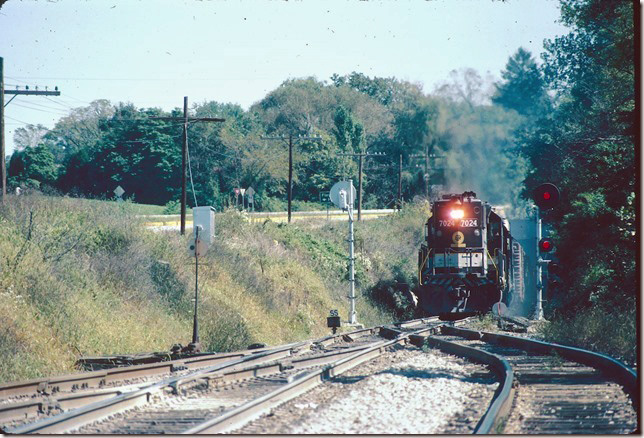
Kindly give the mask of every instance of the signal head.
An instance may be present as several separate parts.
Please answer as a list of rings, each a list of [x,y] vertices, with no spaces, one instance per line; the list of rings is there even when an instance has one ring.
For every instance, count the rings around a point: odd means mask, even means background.
[[[535,203],[540,209],[545,210],[553,208],[559,202],[560,196],[560,191],[554,184],[550,183],[545,183],[536,187],[533,192],[533,199]]]
[[[548,252],[552,251],[553,247],[554,246],[552,241],[548,238],[542,238],[539,242],[539,248],[540,252]]]

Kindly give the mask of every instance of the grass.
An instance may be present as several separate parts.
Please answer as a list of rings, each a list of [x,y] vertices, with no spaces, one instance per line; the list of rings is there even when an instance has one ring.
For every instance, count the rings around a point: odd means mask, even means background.
[[[188,237],[174,232],[155,233],[145,229],[135,215],[144,212],[137,204],[30,195],[9,198],[0,209],[0,382],[25,379],[74,371],[73,364],[79,356],[135,353],[149,351],[167,351],[175,343],[187,344],[191,341],[194,291],[194,260],[187,252]],[[330,309],[338,309],[345,320],[348,307],[346,273],[346,224],[331,223],[320,226],[308,224],[247,223],[241,214],[233,210],[217,217],[217,239],[201,262],[199,274],[199,317],[202,348],[206,351],[227,351],[240,349],[256,342],[274,345],[322,336],[330,332],[325,323]],[[422,210],[401,213],[394,218],[357,224],[358,318],[362,324],[371,325],[392,321],[396,316],[383,304],[370,299],[370,291],[376,283],[400,272],[414,273],[416,228],[422,229]],[[387,240],[395,235],[398,239],[387,245]]]
[[[573,316],[556,316],[549,323],[542,326],[541,333],[546,341],[574,346],[610,355],[632,366],[636,363],[637,351],[636,311],[633,307],[625,311],[609,310],[597,306],[576,312]]]

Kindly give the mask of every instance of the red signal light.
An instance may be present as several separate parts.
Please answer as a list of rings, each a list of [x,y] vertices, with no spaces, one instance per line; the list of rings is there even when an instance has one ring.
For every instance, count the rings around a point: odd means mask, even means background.
[[[560,197],[560,193],[558,188],[554,184],[548,183],[543,183],[534,189],[532,198],[538,207],[543,210],[547,210],[552,208],[558,204]]]
[[[553,244],[551,240],[546,238],[544,238],[539,241],[539,250],[542,252],[549,252],[553,249]]]

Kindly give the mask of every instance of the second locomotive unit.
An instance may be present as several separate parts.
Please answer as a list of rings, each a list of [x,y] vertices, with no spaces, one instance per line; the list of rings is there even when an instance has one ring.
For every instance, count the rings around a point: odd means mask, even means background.
[[[492,310],[494,305],[500,311],[508,306],[512,299],[523,299],[523,287],[524,253],[520,244],[511,236],[508,221],[488,203],[477,199],[474,191],[461,194],[444,195],[432,204],[431,215],[425,225],[426,238],[419,251],[418,266],[419,285],[416,291],[417,305],[424,315],[441,315],[444,319],[454,319]]]

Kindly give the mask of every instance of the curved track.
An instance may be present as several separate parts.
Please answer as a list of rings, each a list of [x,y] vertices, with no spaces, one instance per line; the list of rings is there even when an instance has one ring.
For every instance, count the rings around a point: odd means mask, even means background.
[[[445,326],[441,328],[441,335],[414,339],[415,344],[424,344],[489,365],[497,375],[501,383],[490,407],[477,426],[476,433],[547,434],[575,433],[580,434],[615,434],[632,433],[638,430],[639,390],[636,373],[612,358],[585,350],[505,335],[481,332]]]

